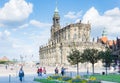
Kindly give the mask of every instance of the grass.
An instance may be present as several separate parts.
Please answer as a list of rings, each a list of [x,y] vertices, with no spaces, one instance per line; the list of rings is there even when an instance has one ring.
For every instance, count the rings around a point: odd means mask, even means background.
[[[95,75],[93,76],[97,78],[97,80],[101,80],[106,81],[116,82],[120,83],[120,75],[112,74],[108,74],[110,75]]]
[[[42,79],[36,79],[38,78],[34,79],[34,81],[45,83],[64,83],[66,82],[62,82],[60,81],[54,80]]]

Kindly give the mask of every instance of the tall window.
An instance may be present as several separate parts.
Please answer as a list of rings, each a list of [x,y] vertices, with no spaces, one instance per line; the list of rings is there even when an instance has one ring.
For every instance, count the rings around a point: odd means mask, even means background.
[[[70,29],[68,29],[68,39],[70,39]]]
[[[68,32],[68,39],[70,39],[70,34]]]
[[[79,39],[80,37],[80,32],[78,35]]]
[[[75,32],[73,39],[77,39],[77,34]]]

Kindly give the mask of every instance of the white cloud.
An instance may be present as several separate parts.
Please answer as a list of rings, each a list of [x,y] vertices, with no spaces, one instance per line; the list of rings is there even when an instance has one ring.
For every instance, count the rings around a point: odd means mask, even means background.
[[[5,25],[1,23],[0,26],[0,27],[4,27]]]
[[[111,10],[106,11],[105,14],[105,15],[110,16],[120,16],[120,9],[117,7]]]
[[[21,28],[25,28],[29,26],[29,24],[24,24],[20,26],[17,28],[23,29]]]
[[[0,39],[2,36],[2,32],[0,32]]]
[[[43,23],[36,20],[32,20],[31,19],[30,24],[36,27],[50,27],[52,25],[48,23]]]
[[[9,36],[11,33],[7,30],[4,31],[4,32],[6,36]]]
[[[13,48],[20,48],[22,46],[14,43],[12,45]]]
[[[91,7],[85,14],[83,17],[83,21],[81,22],[86,23],[87,23],[88,20],[92,25],[92,28],[100,29],[101,27],[103,29],[105,27],[107,29],[108,35],[111,34],[113,34],[120,33],[120,9],[118,8],[117,7],[110,10],[105,11],[103,14],[104,15],[100,15],[98,11],[96,11],[98,10],[93,7]]]
[[[92,22],[92,23],[94,26],[99,24],[101,23],[97,22],[101,20],[101,18],[98,11],[93,7],[91,8],[87,11],[83,17],[83,21],[81,22],[85,22],[85,23],[89,21]],[[97,18],[96,19],[96,17],[97,17]],[[98,19],[99,19],[99,20],[98,21]]]
[[[9,39],[9,37],[11,33],[11,32],[8,31],[8,30],[4,30],[6,31],[0,32],[0,40],[6,40],[8,37]]]
[[[5,4],[0,10],[0,20],[3,21],[20,21],[25,19],[29,17],[27,16],[31,15],[29,14],[32,13],[32,9],[33,5],[30,3],[28,3],[24,0],[9,0],[9,2],[5,3]]]
[[[81,17],[81,15],[82,11],[78,12],[79,13],[73,12],[69,11],[71,12],[69,12],[65,15],[64,16],[65,18],[74,19]]]

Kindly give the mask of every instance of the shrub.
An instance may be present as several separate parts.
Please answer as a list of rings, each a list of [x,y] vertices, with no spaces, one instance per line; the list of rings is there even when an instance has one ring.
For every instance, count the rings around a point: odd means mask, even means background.
[[[69,77],[63,76],[62,79],[62,81],[68,81],[72,79],[73,78]]]
[[[53,75],[55,76],[50,76],[46,79],[53,80],[51,79],[56,79],[57,80],[61,78],[61,76],[57,75]]]
[[[91,76],[89,79],[89,80],[94,81],[96,80],[96,77]]]
[[[81,83],[88,83],[88,81],[84,79],[83,79]]]
[[[46,79],[51,80],[52,80],[51,76],[50,76]]]
[[[78,75],[74,78],[79,79],[81,78],[80,75]]]
[[[73,78],[72,83],[81,83],[83,81],[80,79],[74,79]]]

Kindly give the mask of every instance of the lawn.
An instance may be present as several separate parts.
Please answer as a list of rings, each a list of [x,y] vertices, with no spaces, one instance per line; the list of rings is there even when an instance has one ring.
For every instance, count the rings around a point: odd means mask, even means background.
[[[94,75],[94,76],[91,76],[89,78],[86,78],[86,79],[93,80],[93,78],[96,78],[96,80],[97,80],[96,82],[89,82],[89,83],[99,83],[100,80],[102,80],[102,81],[111,81],[111,82],[117,82],[117,83],[120,83],[120,75],[117,75],[117,74],[108,74],[108,75]],[[57,80],[58,78],[55,78],[55,77],[58,77],[58,76],[51,76],[52,77],[52,80],[49,79],[37,79],[36,77],[35,81],[42,82],[42,83],[67,83],[65,81],[64,82],[60,80],[60,81]],[[65,76],[64,79],[63,79],[63,77],[62,78],[63,80],[66,80]],[[81,83],[87,83],[87,82],[81,82]],[[85,78],[86,76],[82,78]],[[75,83],[78,83],[78,82],[75,82]],[[74,79],[72,79],[73,81]],[[54,77],[54,78],[53,77]],[[81,80],[82,81],[82,80]],[[98,82],[97,81],[98,81]],[[71,82],[70,82],[71,83]],[[79,83],[80,83],[80,82]]]
[[[120,83],[120,75],[112,74],[108,74],[110,75],[95,75],[93,76],[97,78],[97,80],[102,80],[107,81],[116,82]]]

